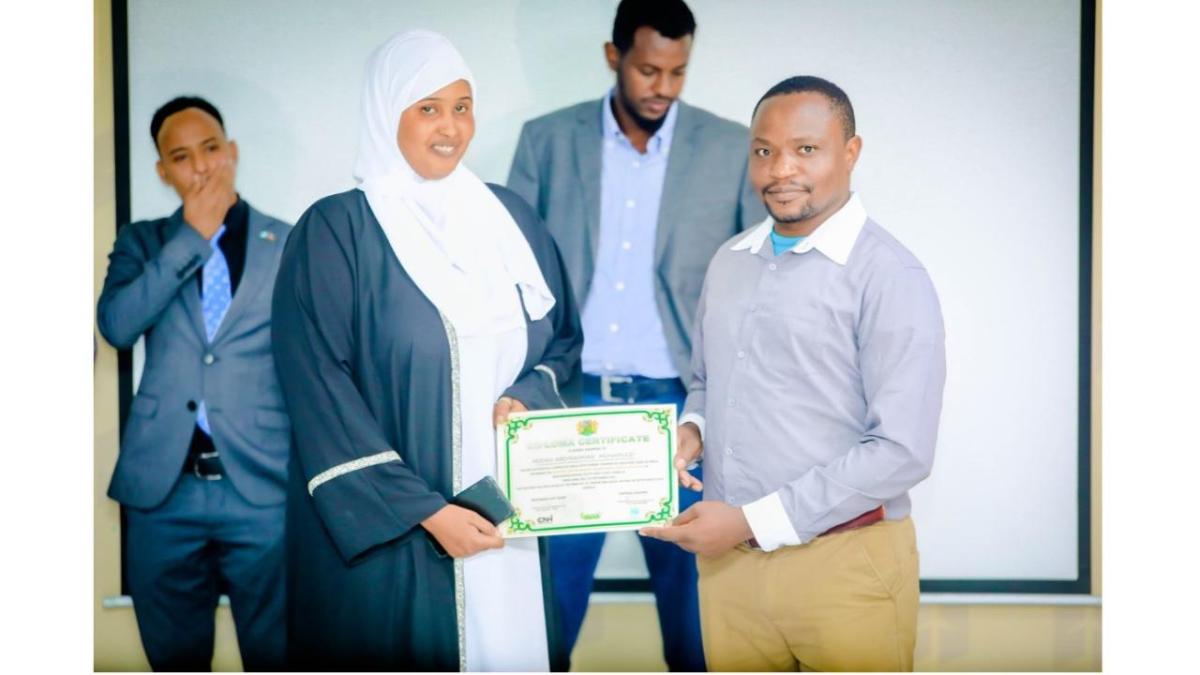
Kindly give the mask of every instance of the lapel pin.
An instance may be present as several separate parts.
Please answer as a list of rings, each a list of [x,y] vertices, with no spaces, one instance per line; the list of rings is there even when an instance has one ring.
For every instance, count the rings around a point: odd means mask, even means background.
[[[264,240],[271,242],[274,242],[276,239],[276,235],[269,231],[265,230],[261,231],[259,237]]]

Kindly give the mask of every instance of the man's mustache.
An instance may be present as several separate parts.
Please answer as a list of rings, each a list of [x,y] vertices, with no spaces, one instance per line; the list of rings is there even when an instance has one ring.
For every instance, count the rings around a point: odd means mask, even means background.
[[[765,196],[770,193],[797,192],[812,192],[813,188],[812,184],[805,184],[788,181],[781,181],[769,184],[762,189],[762,195]]]

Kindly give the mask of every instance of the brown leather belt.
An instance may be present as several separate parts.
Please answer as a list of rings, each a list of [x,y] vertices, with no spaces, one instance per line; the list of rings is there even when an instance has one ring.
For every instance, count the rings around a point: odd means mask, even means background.
[[[837,525],[817,535],[819,537],[865,527],[874,524],[883,520],[885,513],[883,505],[879,507],[847,521]],[[752,537],[745,543],[752,548],[762,550],[756,539]]]

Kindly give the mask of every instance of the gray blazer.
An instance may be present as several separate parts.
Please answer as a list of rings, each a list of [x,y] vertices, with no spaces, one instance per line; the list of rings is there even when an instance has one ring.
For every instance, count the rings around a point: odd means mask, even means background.
[[[666,171],[656,234],[656,299],[673,362],[687,384],[690,380],[691,328],[708,263],[721,244],[735,234],[761,222],[767,216],[761,201],[749,184],[747,173],[749,138],[747,127],[680,102]],[[586,300],[593,275],[599,239],[602,120],[603,99],[570,106],[530,121],[524,124],[506,185],[533,205],[553,236],[564,259],[572,287],[581,306]]]
[[[271,298],[281,253],[292,226],[249,208],[247,246],[242,277],[231,304],[211,344],[206,338],[196,273],[213,253],[209,242],[184,223],[181,208],[168,218],[131,223],[122,229],[115,243],[97,310],[99,331],[115,348],[128,349],[145,334],[145,369],[122,434],[120,452],[107,495],[132,508],[153,508],[163,502],[180,475],[196,422],[196,404],[205,400],[213,438],[226,475],[238,492],[254,505],[270,505],[284,502],[290,438],[290,424],[275,372],[271,347]]]

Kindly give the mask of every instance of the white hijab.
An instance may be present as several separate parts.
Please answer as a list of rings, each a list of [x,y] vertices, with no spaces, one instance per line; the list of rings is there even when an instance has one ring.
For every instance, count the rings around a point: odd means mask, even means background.
[[[445,37],[429,31],[409,31],[392,37],[375,51],[367,62],[361,104],[362,123],[354,176],[402,266],[423,293],[452,324],[460,336],[496,334],[525,326],[520,301],[533,321],[546,315],[555,302],[525,237],[505,207],[477,176],[460,163],[450,175],[438,180],[425,180],[411,168],[396,143],[401,113],[415,102],[460,79],[469,83],[475,107],[478,102],[477,86],[461,55]],[[514,291],[514,285],[521,290],[520,299]]]

